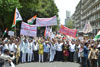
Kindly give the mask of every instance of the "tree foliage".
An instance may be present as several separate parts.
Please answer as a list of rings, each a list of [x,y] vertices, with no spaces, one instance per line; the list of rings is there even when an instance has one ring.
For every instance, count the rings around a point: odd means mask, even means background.
[[[67,22],[66,22],[65,26],[71,29],[75,28],[74,27],[73,21],[71,19]]]
[[[12,23],[14,14],[14,10],[16,7],[21,8],[21,6],[19,2],[19,0],[0,0],[0,13],[1,11],[0,16],[0,26],[1,30],[3,30],[7,27],[10,27]]]
[[[0,13],[1,11],[0,16],[0,26],[2,31],[5,31],[3,30],[7,27],[10,29],[13,22],[15,8],[17,7],[18,8],[21,15],[23,19],[24,22],[25,20],[25,22],[33,16],[36,15],[39,17],[47,17],[45,18],[50,17],[51,17],[55,15],[58,16],[58,10],[56,4],[55,5],[54,0],[0,0]]]

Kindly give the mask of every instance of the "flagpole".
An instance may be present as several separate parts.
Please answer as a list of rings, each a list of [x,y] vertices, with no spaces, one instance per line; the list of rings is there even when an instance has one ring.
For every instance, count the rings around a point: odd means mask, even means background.
[[[16,30],[17,32],[17,27],[16,29],[17,25],[16,24],[15,29],[15,37],[17,37]]]
[[[2,39],[3,39],[4,35],[3,33]]]

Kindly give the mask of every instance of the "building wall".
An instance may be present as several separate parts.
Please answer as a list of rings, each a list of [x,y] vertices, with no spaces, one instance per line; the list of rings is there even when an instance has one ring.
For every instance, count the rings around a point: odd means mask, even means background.
[[[65,24],[67,24],[67,23],[70,19],[70,11],[66,11],[66,15]]]
[[[80,32],[84,27],[84,26],[87,22],[91,22],[89,23],[91,24],[95,33],[97,33],[95,31],[99,30],[100,28],[100,0],[80,0],[80,1],[77,6],[76,9],[75,13],[73,14],[74,18],[73,19],[75,24],[75,28],[79,30]]]

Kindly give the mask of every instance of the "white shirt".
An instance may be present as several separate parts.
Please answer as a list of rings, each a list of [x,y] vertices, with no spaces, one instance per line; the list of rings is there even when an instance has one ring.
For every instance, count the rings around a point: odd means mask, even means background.
[[[56,47],[57,51],[62,51],[62,49],[63,43],[59,43],[61,44],[57,44]]]
[[[3,50],[8,49],[9,49],[8,44],[4,44],[3,49]]]
[[[97,47],[99,48],[100,47],[100,43]]]
[[[24,53],[28,53],[28,43],[26,41],[26,44],[23,40],[23,42],[20,47],[20,48],[23,54]]]
[[[16,43],[11,43],[13,44],[9,44],[9,50],[12,51],[16,52],[16,48],[17,48],[15,44]]]
[[[35,43],[33,46],[33,50],[36,51],[39,49],[39,46],[37,42],[35,46]]]
[[[15,58],[15,56],[11,57],[8,55],[2,54],[0,57],[0,59],[9,60],[7,59],[14,60]],[[8,61],[4,61],[4,66],[2,67],[12,67],[10,66]]]
[[[28,53],[33,53],[33,42],[29,43],[28,44]]]
[[[75,44],[70,44],[70,52],[75,52]]]

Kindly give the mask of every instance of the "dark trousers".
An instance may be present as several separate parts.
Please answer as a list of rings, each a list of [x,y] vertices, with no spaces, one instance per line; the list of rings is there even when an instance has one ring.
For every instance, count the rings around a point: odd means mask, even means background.
[[[90,64],[90,60],[88,58],[87,63],[87,67],[91,67]]]
[[[74,60],[74,52],[70,52],[70,61],[73,62]]]
[[[87,57],[84,57],[83,60],[83,67],[87,67]]]
[[[4,60],[2,59],[0,59],[0,67],[2,67],[4,64]]]
[[[23,62],[22,61],[22,52],[20,52],[19,63]]]
[[[90,67],[90,62],[87,57],[83,57],[82,60],[82,67]]]
[[[64,58],[63,53],[62,51],[57,51],[56,54],[56,60],[59,61],[63,61],[63,56]]]
[[[62,61],[68,61],[68,56],[64,56],[63,58],[65,59]]]
[[[91,67],[97,67],[97,59],[91,59]]]
[[[44,62],[49,61],[49,53],[45,52],[44,53]]]
[[[34,55],[34,61],[37,61],[35,62],[39,61],[39,58],[38,51],[33,51]]]
[[[100,67],[100,62],[98,62],[98,67]]]

